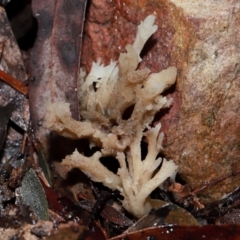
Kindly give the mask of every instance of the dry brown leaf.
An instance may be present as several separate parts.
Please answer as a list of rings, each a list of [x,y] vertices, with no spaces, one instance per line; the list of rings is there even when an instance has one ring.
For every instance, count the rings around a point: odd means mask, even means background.
[[[45,147],[47,146],[45,135],[49,132],[42,128],[42,121],[45,114],[46,104],[51,102],[66,101],[70,103],[72,113],[75,119],[79,117],[78,109],[77,82],[80,63],[82,31],[83,27],[86,4],[87,1],[66,1],[62,0],[48,1],[43,1],[33,0],[32,3],[33,14],[37,18],[38,24],[38,35],[34,46],[32,52],[30,63],[30,67],[31,75],[35,77],[35,79],[30,85],[30,93],[29,95],[31,103],[31,114],[33,122],[33,126],[36,136]]]

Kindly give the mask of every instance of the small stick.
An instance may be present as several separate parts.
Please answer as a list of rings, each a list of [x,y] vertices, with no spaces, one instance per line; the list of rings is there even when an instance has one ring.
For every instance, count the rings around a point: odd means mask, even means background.
[[[23,136],[23,138],[21,150],[21,154],[24,154],[26,146],[26,145],[28,134],[25,132]]]
[[[0,43],[0,61],[2,59],[3,53],[3,52],[5,45],[6,40],[1,42]]]
[[[27,94],[28,96],[28,87],[26,86],[20,81],[16,79],[10,75],[1,70],[0,71],[0,79],[1,79],[6,83],[21,93],[26,96]]]

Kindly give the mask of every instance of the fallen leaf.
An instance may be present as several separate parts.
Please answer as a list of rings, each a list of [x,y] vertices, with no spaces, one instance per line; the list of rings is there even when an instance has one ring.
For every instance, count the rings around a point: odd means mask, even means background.
[[[13,108],[13,104],[11,103],[7,104],[6,106],[2,107],[0,105],[0,150],[1,150],[4,143],[7,131],[8,122],[10,117],[12,113]]]
[[[25,175],[22,182],[22,186],[19,188],[19,192],[24,204],[31,207],[38,219],[43,220],[47,220],[49,219],[48,210],[48,204],[47,202],[45,193],[41,183],[37,176],[33,170],[34,169],[30,169]]]
[[[30,65],[31,75],[35,77],[34,81],[30,82],[30,91],[29,96],[31,104],[31,113],[33,122],[33,126],[36,136],[43,145],[46,150],[49,145],[46,136],[48,136],[49,131],[45,129],[42,125],[46,110],[46,104],[61,101],[65,101],[69,102],[73,117],[79,119],[78,103],[77,84],[80,65],[81,46],[82,38],[83,25],[85,17],[86,0],[78,1],[67,1],[63,0],[47,1],[32,0],[32,5],[33,13],[38,22],[38,36],[32,50]]]
[[[239,225],[225,225],[223,226],[210,225],[206,226],[176,226],[160,227],[156,227],[148,228],[144,230],[135,232],[128,234],[122,234],[116,237],[110,239],[113,240],[136,240],[140,239],[155,240],[159,239],[164,240],[171,240],[188,239],[201,240],[205,239],[210,240],[222,239],[227,240],[238,240],[240,233],[240,229]]]
[[[157,201],[158,202],[163,206],[153,209],[151,212],[144,216],[136,222],[133,226],[128,229],[125,233],[129,233],[138,231],[139,230],[144,230],[145,228],[161,226],[171,226],[175,225],[184,226],[190,226],[199,225],[196,219],[188,212],[184,209],[179,207],[176,205],[158,200],[152,200],[152,202],[155,202],[155,206]]]

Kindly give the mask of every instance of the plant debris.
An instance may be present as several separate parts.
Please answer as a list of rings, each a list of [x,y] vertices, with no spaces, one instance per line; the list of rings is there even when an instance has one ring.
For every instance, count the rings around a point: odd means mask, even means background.
[[[5,141],[5,139],[7,132],[8,122],[12,113],[13,109],[13,103],[10,103],[3,107],[0,106],[0,137],[0,150],[1,150]]]
[[[1,70],[0,71],[0,79],[2,80],[9,85],[24,95],[28,95],[28,87],[26,86],[20,81],[16,79],[10,75]]]
[[[35,173],[32,168],[25,174],[25,175],[22,181],[21,186],[19,189],[19,194],[22,199],[23,203],[30,207],[36,215],[39,220],[45,220],[45,221],[49,220],[48,208],[48,204],[46,200],[46,196],[44,190],[40,181]]]

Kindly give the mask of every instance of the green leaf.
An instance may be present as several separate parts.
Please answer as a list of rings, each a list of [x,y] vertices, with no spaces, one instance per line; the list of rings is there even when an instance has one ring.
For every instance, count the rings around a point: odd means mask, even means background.
[[[22,198],[24,204],[31,207],[31,208],[39,220],[47,220],[49,219],[48,208],[48,204],[47,202],[45,193],[41,183],[39,179],[35,173],[33,169],[30,169],[25,175],[22,182],[22,186],[19,188],[20,194]]]

